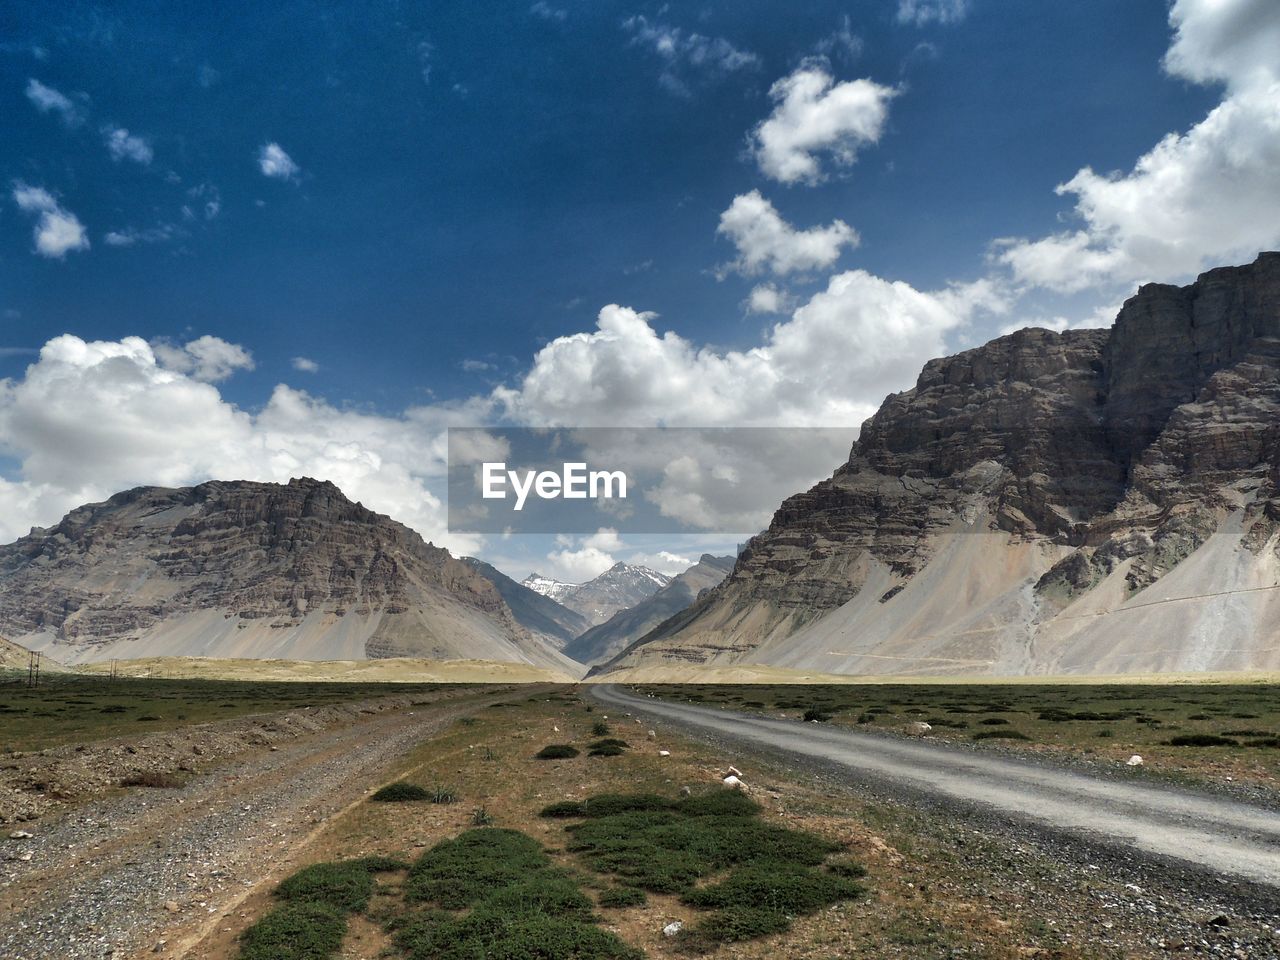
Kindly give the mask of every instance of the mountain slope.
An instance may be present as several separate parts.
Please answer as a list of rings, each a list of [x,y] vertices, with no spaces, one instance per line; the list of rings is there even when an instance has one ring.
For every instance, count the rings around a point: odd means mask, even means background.
[[[466,557],[461,559],[493,584],[511,611],[517,622],[530,631],[541,636],[560,649],[588,628],[589,624],[583,616],[559,603],[547,595],[542,594],[503,574],[491,565],[476,558]]]
[[[1148,284],[1126,302],[1110,330],[1024,330],[925,366],[914,389],[890,397],[864,426],[847,462],[829,479],[783,503],[766,532],[753,539],[724,583],[681,615],[651,632],[608,665],[611,670],[705,663],[757,663],[833,673],[1142,673],[1183,670],[1276,669],[1280,662],[1280,408],[1280,253],[1265,253],[1250,265],[1208,271],[1189,287]]]
[[[523,585],[555,600],[584,617],[591,626],[603,623],[619,611],[632,607],[651,596],[670,582],[672,578],[643,566],[619,562],[593,579],[581,584],[571,584],[545,577],[535,573],[526,578]]]
[[[608,620],[584,632],[563,649],[566,654],[581,663],[592,664],[607,661],[659,624],[688,607],[701,592],[718,584],[732,571],[734,557],[720,557],[704,554],[697,563],[671,580],[668,584],[634,606],[616,613]]]
[[[518,625],[492,583],[402,525],[348,500],[334,484],[303,478],[282,484],[214,481],[190,488],[138,488],[72,511],[58,524],[0,548],[0,632],[68,663],[147,656],[200,656],[327,660],[412,656],[444,660],[469,659],[525,662],[564,671],[573,665]]]

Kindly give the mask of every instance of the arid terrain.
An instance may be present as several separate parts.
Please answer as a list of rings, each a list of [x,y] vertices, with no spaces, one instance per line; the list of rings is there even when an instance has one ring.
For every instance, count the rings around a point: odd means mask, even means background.
[[[115,690],[137,684],[128,722],[147,733],[121,733],[117,713],[74,732],[74,713],[50,711],[40,726],[0,713],[5,786],[31,798],[51,789],[60,796],[6,817],[0,900],[0,958],[342,958],[471,956],[481,918],[502,915],[483,956],[533,956],[527,938],[556,935],[578,945],[556,956],[991,958],[1280,957],[1280,923],[1272,886],[1228,872],[1188,865],[1111,837],[1050,828],[975,796],[960,798],[739,735],[724,710],[766,717],[810,743],[812,730],[872,737],[890,750],[932,749],[962,765],[1020,762],[1007,741],[946,743],[997,726],[935,727],[921,743],[908,729],[934,701],[1022,709],[1016,697],[1038,698],[1050,712],[1066,698],[1126,697],[1146,716],[1168,705],[1169,689],[960,685],[915,686],[603,688],[552,686],[456,686],[338,685],[227,683],[152,678],[117,680]],[[1061,741],[1038,757],[1044,777],[1161,791],[1280,823],[1273,750],[1239,745],[1218,750],[1235,762],[1158,772],[1174,748],[1150,749],[1148,765],[1135,771],[1116,759],[1142,725],[1113,720],[1117,740],[1101,755],[1069,731],[1098,721],[1019,723],[1039,742],[1054,727]],[[1277,716],[1264,685],[1249,704],[1228,688],[1176,687],[1186,712],[1235,704],[1256,718],[1220,720],[1274,731]],[[501,893],[511,877],[470,895],[464,882],[441,885],[441,876],[479,876],[510,857],[522,864],[522,893]],[[44,688],[45,706],[64,698],[98,703],[107,684],[99,678],[76,694],[71,681]],[[876,712],[874,734],[859,734],[854,702]],[[724,801],[726,776],[737,776],[745,804]],[[678,701],[709,725],[663,712]],[[230,719],[204,720],[220,703],[237,704]],[[372,794],[395,783],[400,802],[376,802]],[[816,727],[801,714],[825,705],[832,711]],[[159,705],[167,705],[168,720],[136,720]],[[779,866],[772,850],[793,850],[798,862]],[[987,713],[941,714],[979,723]]]

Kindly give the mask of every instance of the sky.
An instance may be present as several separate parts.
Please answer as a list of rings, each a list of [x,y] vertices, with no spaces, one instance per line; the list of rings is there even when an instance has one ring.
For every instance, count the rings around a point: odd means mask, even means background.
[[[924,361],[1024,326],[1106,325],[1140,282],[1177,282],[1280,245],[1280,5],[1268,0],[1153,0],[1028,4],[990,0],[665,4],[572,0],[480,4],[284,3],[8,3],[0,15],[0,540],[55,522],[70,508],[139,484],[320,476],[458,553],[480,554],[506,571],[585,579],[622,558],[674,571],[703,551],[726,552],[753,530],[683,536],[477,537],[445,529],[443,432],[448,425],[818,426],[856,429],[890,392],[909,388]],[[808,464],[794,477],[797,492],[820,478]]]

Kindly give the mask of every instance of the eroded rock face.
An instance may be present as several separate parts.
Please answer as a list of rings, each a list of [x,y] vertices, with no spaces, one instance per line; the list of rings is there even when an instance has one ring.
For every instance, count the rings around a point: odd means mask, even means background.
[[[303,478],[281,484],[215,481],[188,488],[138,488],[72,511],[60,523],[0,548],[0,631],[28,645],[74,650],[74,659],[96,659],[98,651],[127,657],[128,641],[148,640],[147,654],[164,634],[183,637],[164,653],[230,655],[246,636],[291,638],[277,650],[235,650],[241,656],[304,654],[309,645],[320,660],[335,652],[363,657],[403,655],[504,659],[490,655],[507,643],[514,654],[529,641],[490,581],[406,527],[347,499],[334,484]],[[480,639],[483,649],[471,654],[467,648]],[[333,630],[345,636],[335,647]]]
[[[868,581],[890,585],[875,599],[889,606],[935,556],[947,536],[1001,532],[1004,544],[1031,541],[1044,546],[1047,567],[1033,584],[1031,617],[1047,619],[1115,573],[1125,578],[1125,597],[1156,583],[1230,522],[1253,551],[1274,550],[1280,507],[1280,253],[1265,253],[1251,265],[1211,270],[1188,287],[1148,284],[1126,302],[1110,330],[1023,330],[926,365],[913,389],[889,397],[863,428],[847,462],[828,480],[782,503],[767,531],[752,539],[729,578],[685,615],[657,628],[615,663],[633,666],[653,658],[749,661],[762,650],[783,650],[788,636],[860,595]],[[940,636],[956,625],[934,624]]]

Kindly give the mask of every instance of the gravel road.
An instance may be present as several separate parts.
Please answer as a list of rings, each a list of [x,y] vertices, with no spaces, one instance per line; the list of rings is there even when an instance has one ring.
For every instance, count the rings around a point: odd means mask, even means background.
[[[591,688],[592,694],[607,705],[676,721],[679,725],[740,743],[761,745],[842,768],[846,778],[876,783],[883,793],[897,788],[980,807],[1024,826],[1073,836],[1089,843],[1155,859],[1182,862],[1196,871],[1243,880],[1263,888],[1280,888],[1280,814],[1276,810],[1169,787],[1100,778],[1040,762],[1024,761],[922,740],[909,740],[815,724],[771,719],[636,696],[610,684]]]
[[[0,959],[5,960],[86,960],[90,958],[169,957],[252,888],[288,863],[289,854],[326,821],[385,780],[392,765],[409,749],[456,719],[489,703],[516,695],[509,690],[380,713],[240,758],[191,781],[181,789],[138,790],[93,802],[66,814],[25,827],[33,836],[0,840],[5,855],[0,864]]]

